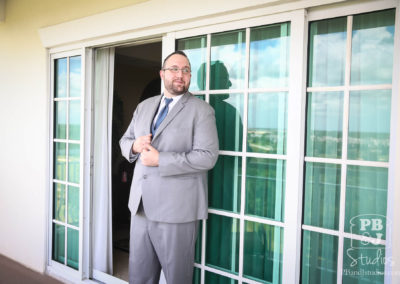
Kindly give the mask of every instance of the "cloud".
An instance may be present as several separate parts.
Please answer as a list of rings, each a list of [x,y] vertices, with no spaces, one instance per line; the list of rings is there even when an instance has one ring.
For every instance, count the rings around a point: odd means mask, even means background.
[[[249,81],[250,88],[259,88],[284,87],[288,86],[289,68],[289,55],[290,49],[289,45],[290,39],[289,37],[279,37],[281,38],[276,38],[257,41],[252,42],[250,48],[250,83]]]
[[[352,62],[351,79],[352,85],[371,84],[392,84],[392,78],[393,54],[394,30],[390,27],[378,27],[376,28],[364,29],[353,31],[352,50]]]
[[[314,35],[313,40],[313,46],[311,47],[312,53],[308,56],[312,56],[312,65],[308,66],[310,76],[310,86],[333,86],[344,85],[345,62],[346,48],[346,32],[339,32],[335,33],[331,33]],[[309,60],[310,65],[311,60]]]

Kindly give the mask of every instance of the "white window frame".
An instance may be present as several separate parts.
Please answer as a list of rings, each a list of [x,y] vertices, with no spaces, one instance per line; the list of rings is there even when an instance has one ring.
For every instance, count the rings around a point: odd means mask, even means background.
[[[238,275],[228,273],[206,266],[204,262],[206,245],[206,221],[202,221],[202,263],[195,266],[201,269],[202,281],[204,281],[204,272],[208,271],[237,280],[241,283],[245,280],[249,284],[261,283],[243,277],[243,247],[244,221],[251,221],[283,228],[283,246],[282,283],[296,283],[300,273],[299,265],[300,261],[300,232],[302,203],[302,172],[303,146],[304,134],[303,128],[304,122],[304,107],[299,108],[298,105],[305,105],[305,87],[306,71],[303,67],[306,59],[307,42],[302,40],[307,36],[306,16],[308,12],[304,9],[259,17],[222,24],[182,31],[171,34],[172,39],[175,35],[175,40],[202,35],[207,35],[207,59],[210,54],[210,34],[241,29],[246,29],[249,38],[249,28],[286,22],[290,22],[290,44],[289,87],[274,89],[261,89],[253,90],[245,87],[245,97],[243,121],[243,134],[247,133],[247,97],[249,92],[271,91],[288,93],[287,125],[287,153],[283,155],[270,154],[242,153],[227,151],[220,151],[221,155],[237,156],[242,157],[242,168],[246,167],[245,157],[249,157],[278,159],[286,161],[286,182],[284,206],[284,222],[281,222],[244,215],[245,185],[246,177],[242,174],[241,207],[241,213],[233,213],[209,208],[209,213],[214,213],[236,219],[240,222],[239,267]],[[220,92],[215,90],[209,91],[207,87],[205,91],[194,92],[197,94],[204,94],[208,103],[210,92],[214,94]],[[249,48],[247,44],[246,57],[246,68],[248,68]],[[243,148],[246,149],[246,135],[243,135]],[[248,70],[245,70],[245,81],[247,82]],[[228,90],[234,94],[237,90]],[[296,267],[294,274],[292,268]],[[291,173],[290,179],[287,174]]]
[[[64,275],[65,278],[79,282],[86,277],[88,269],[88,259],[83,250],[84,244],[88,244],[88,231],[85,229],[89,221],[87,207],[85,203],[87,192],[86,188],[89,181],[87,177],[88,170],[85,162],[91,159],[86,159],[89,152],[87,146],[89,140],[88,137],[88,132],[85,128],[87,119],[85,110],[90,96],[84,96],[87,91],[85,88],[85,79],[90,78],[87,73],[87,66],[91,66],[88,54],[84,49],[75,49],[69,51],[54,53],[50,53],[49,59],[50,77],[48,78],[50,83],[50,88],[49,92],[50,96],[49,137],[49,160],[48,169],[49,167],[48,201],[49,211],[48,209],[47,248],[47,270],[50,274],[59,275]],[[54,97],[54,77],[55,73],[54,64],[55,60],[66,57],[70,58],[76,56],[81,56],[81,78],[80,115],[80,143],[81,147],[80,156],[80,178],[79,185],[73,185],[79,187],[79,198],[80,202],[79,207],[79,266],[78,270],[71,268],[56,261],[52,260],[53,230],[53,195],[54,191],[53,186],[54,153],[53,149],[54,135],[54,101],[58,101]],[[69,112],[67,110],[66,117],[68,123]],[[68,184],[68,182],[62,182],[62,184]],[[69,73],[67,70],[67,77],[69,77]]]
[[[47,269],[49,273],[79,283],[91,283],[92,269],[90,261],[91,186],[92,136],[91,124],[93,63],[93,49],[97,47],[152,38],[162,37],[162,58],[175,49],[175,40],[181,38],[277,23],[291,21],[290,60],[290,77],[288,103],[288,129],[286,163],[286,172],[291,174],[291,178],[286,181],[285,199],[284,246],[282,283],[300,283],[301,228],[305,124],[305,106],[307,63],[308,25],[310,21],[375,11],[396,7],[396,14],[393,73],[391,127],[387,218],[395,224],[400,224],[400,207],[393,204],[400,204],[400,176],[395,173],[400,167],[400,147],[400,66],[400,16],[398,0],[366,1],[345,2],[316,8],[307,8],[308,4],[313,7],[312,1],[301,3],[291,3],[275,9],[264,8],[259,10],[245,11],[226,16],[210,16],[210,20],[198,20],[188,24],[173,24],[132,32],[128,30],[124,33],[117,32],[95,38],[90,38],[48,48],[49,75],[48,79],[50,111],[49,124],[49,139],[48,214],[47,218],[48,222]],[[82,65],[81,132],[81,158],[83,162],[81,169],[80,213],[79,270],[77,271],[52,260],[52,225],[53,182],[52,178],[53,162],[53,122],[54,118],[53,101],[53,84],[54,75],[53,60],[59,57],[81,55]],[[396,283],[400,281],[400,243],[392,241],[400,238],[400,226],[392,226],[386,235],[387,255],[398,261],[391,267],[385,266],[385,283]],[[205,223],[203,229],[203,240],[205,240]]]
[[[309,11],[308,18],[308,22],[338,17],[351,16],[347,18],[347,37],[346,56],[351,56],[352,24],[352,15],[378,11],[382,10],[395,8],[396,10],[393,62],[392,84],[362,87],[350,85],[350,60],[346,58],[345,87],[337,89],[344,92],[345,96],[343,139],[343,157],[346,156],[346,159],[341,159],[340,165],[343,165],[341,170],[342,180],[340,198],[340,222],[338,231],[333,231],[319,228],[317,231],[321,232],[325,231],[330,235],[338,236],[338,275],[340,275],[343,268],[343,243],[344,237],[350,237],[354,239],[362,240],[363,239],[359,236],[344,232],[344,217],[346,188],[345,179],[347,165],[351,165],[353,161],[347,160],[347,132],[348,110],[348,100],[350,91],[368,89],[391,89],[391,116],[390,139],[389,162],[381,162],[357,161],[355,165],[371,166],[388,168],[387,210],[386,219],[393,224],[399,223],[400,219],[400,210],[394,211],[400,199],[399,193],[396,195],[395,188],[400,189],[400,179],[395,174],[395,168],[399,169],[399,160],[395,158],[396,152],[396,148],[399,149],[400,142],[398,138],[400,133],[395,129],[400,119],[399,94],[399,73],[399,63],[400,33],[400,13],[399,9],[400,5],[399,1],[377,1],[366,4],[361,1],[354,4],[349,4],[345,7],[341,6],[324,9],[317,9]],[[393,240],[400,237],[399,233],[394,226],[386,226],[386,240],[380,241],[380,244],[385,244],[385,257],[390,259],[394,256],[395,260],[400,258],[399,250],[395,250]],[[384,279],[385,283],[397,283],[400,279],[399,273],[400,269],[400,264],[388,261],[385,267],[385,275]],[[324,158],[306,158],[305,161],[316,162],[321,162],[329,160]],[[308,87],[307,91],[318,91],[319,87]],[[303,225],[302,228],[310,228],[314,231],[314,227]],[[337,283],[342,283],[342,279],[338,276]]]

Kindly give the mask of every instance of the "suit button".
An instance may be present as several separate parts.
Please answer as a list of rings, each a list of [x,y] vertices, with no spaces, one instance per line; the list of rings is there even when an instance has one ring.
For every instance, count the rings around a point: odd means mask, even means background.
[[[147,175],[143,175],[143,179],[147,179]]]

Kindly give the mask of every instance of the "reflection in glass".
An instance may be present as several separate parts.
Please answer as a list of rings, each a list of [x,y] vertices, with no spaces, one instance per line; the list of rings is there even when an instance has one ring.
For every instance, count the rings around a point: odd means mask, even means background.
[[[385,258],[385,246],[346,238],[344,238],[343,268],[342,284],[379,284],[384,283],[384,273],[385,263],[392,264],[389,260]]]
[[[201,284],[201,270],[199,268],[195,267],[194,268],[193,273],[193,277],[192,284]]]
[[[53,211],[53,218],[59,221],[64,222],[65,222],[65,197],[66,199],[65,192],[65,186],[64,184],[54,183],[54,190]]]
[[[285,161],[279,160],[256,158],[248,158],[247,162],[246,181],[246,202],[245,213],[251,215],[273,219],[279,221],[283,221],[284,205],[285,179]]]
[[[346,17],[317,21],[310,24],[309,54],[308,75],[308,87],[325,86],[344,86],[346,50],[346,37],[347,21]]]
[[[306,155],[310,157],[340,158],[342,154],[342,139],[343,117],[343,92],[328,92],[324,93],[320,92],[315,92],[313,93],[308,93],[307,108],[307,114]]]
[[[53,168],[54,174],[54,179],[64,181],[66,180],[66,143],[62,143],[56,142],[54,144],[54,170]]]
[[[244,87],[245,69],[245,33],[244,29],[239,31],[228,32],[217,34],[213,34],[211,38],[211,63],[214,67],[211,66],[210,77],[210,89],[229,89],[227,88],[238,89]]]
[[[283,236],[283,229],[275,226],[247,221],[245,221],[244,249],[243,264],[243,275],[257,281],[265,281],[276,284],[281,283],[282,273]]]
[[[378,233],[382,233],[380,238],[385,239],[386,227],[387,194],[388,182],[388,169],[384,168],[357,166],[349,165],[347,169],[346,199],[345,214],[345,231],[355,234],[360,234],[364,235],[369,232],[372,237],[378,232],[371,232],[370,230],[373,226],[360,226],[364,221],[361,219],[380,219],[380,221],[375,221],[383,226],[377,225],[377,228],[381,228]]]
[[[242,121],[243,113],[244,98],[243,94],[210,94],[210,104],[215,110],[216,121],[219,141],[219,146],[220,150],[238,151],[242,151],[243,127]]]
[[[68,224],[70,224],[74,226],[79,226],[79,188],[77,187],[72,186],[68,186]]]
[[[337,284],[337,273],[338,241],[338,237],[330,235],[327,235],[315,232],[303,231],[302,274],[301,283],[314,284]]]
[[[71,267],[75,269],[79,269],[79,232],[80,231],[69,228],[67,230],[67,266]]]
[[[55,104],[54,111],[54,138],[61,139],[66,139],[66,123],[67,102],[65,101],[57,101],[53,103]]]
[[[53,223],[53,234],[52,255],[52,259],[63,264],[64,264],[65,258],[65,227],[60,225],[56,224]]]
[[[195,248],[195,263],[201,264],[201,260],[202,242],[202,237],[203,221],[200,221],[198,224],[198,231],[196,243]]]
[[[206,100],[205,97],[205,95],[193,95],[196,97],[204,101]]]
[[[208,173],[209,195],[209,207],[217,209],[220,209],[240,213],[241,180],[242,162],[242,157],[224,156],[220,155],[214,168]]]
[[[351,66],[351,85],[378,84],[392,84],[393,55],[394,35],[395,9],[359,15],[355,15],[353,19],[352,45]]]
[[[374,90],[372,91],[355,91],[350,93],[349,128],[348,159],[355,160],[359,160],[380,161],[387,162],[389,158],[390,126],[391,100],[391,90]]]
[[[305,185],[304,208],[304,217],[303,224],[330,229],[338,230],[339,222],[340,193],[341,177],[341,165],[316,163],[310,163],[306,162]]]
[[[206,264],[215,268],[221,269],[236,274],[238,273],[239,259],[239,220],[234,218],[227,217],[213,214],[209,214],[209,219],[207,220],[206,259]]]
[[[70,182],[79,184],[80,180],[80,145],[78,144],[69,144],[69,148],[68,169],[68,181]]]
[[[67,95],[67,58],[59,58],[61,59],[57,59],[54,61],[55,67],[54,65],[55,70],[54,87],[54,97],[58,98],[61,97],[66,97]]]
[[[70,82],[70,97],[80,97],[81,95],[81,56],[76,56],[74,57],[70,57],[70,70],[69,68],[70,74],[69,73]]]
[[[207,271],[205,271],[205,279],[204,283],[227,284],[237,284],[238,282],[237,280],[233,280],[233,279],[220,275]]]
[[[249,88],[263,88],[284,87],[288,87],[290,40],[290,23],[283,23],[264,27],[260,27],[251,29],[250,40],[250,52],[249,75]]]
[[[248,131],[247,135],[248,143],[248,151],[261,153],[286,154],[286,141],[287,119],[287,93],[249,93],[248,112]]]
[[[178,40],[177,49],[185,52],[189,59],[191,65],[192,75],[191,79],[191,83],[189,91],[198,91],[205,90],[206,86],[206,55],[207,49],[206,47],[207,43],[206,36],[199,36],[201,37],[196,37],[185,39]]]
[[[74,100],[72,100],[68,103],[70,103],[69,114],[69,139],[74,140],[79,140],[80,138],[80,101]]]

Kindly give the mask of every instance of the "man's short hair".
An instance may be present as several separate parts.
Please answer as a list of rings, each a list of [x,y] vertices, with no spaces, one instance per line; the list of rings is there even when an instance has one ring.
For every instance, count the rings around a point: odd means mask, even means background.
[[[164,59],[163,63],[162,68],[165,68],[166,61],[172,56],[176,54],[184,56],[188,61],[189,62],[189,66],[190,66],[190,62],[188,57],[187,56],[183,51],[179,50],[175,51],[170,54]]]

